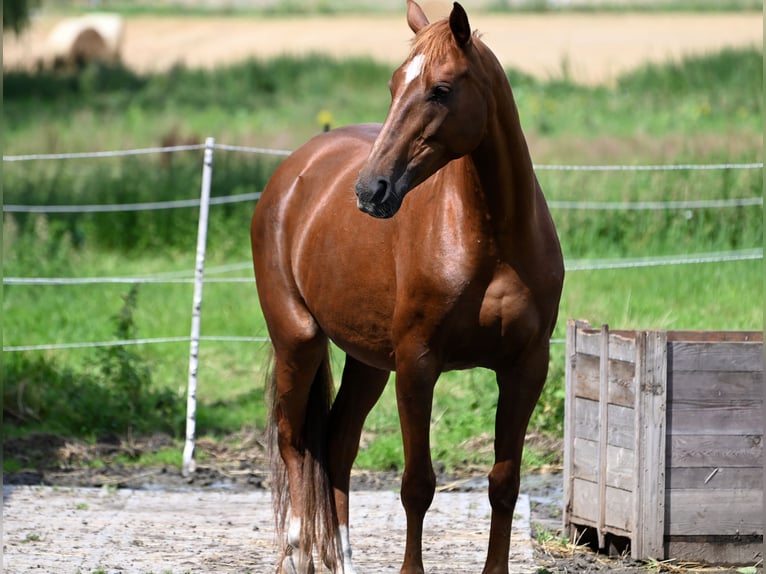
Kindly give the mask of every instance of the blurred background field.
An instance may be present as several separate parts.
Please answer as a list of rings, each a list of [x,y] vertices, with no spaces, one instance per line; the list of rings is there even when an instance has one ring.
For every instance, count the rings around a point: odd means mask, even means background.
[[[262,55],[208,65],[173,65],[156,72],[129,65],[128,40],[141,21],[158,21],[152,16],[127,14],[124,61],[55,70],[6,65],[3,80],[4,154],[92,151],[200,142],[212,135],[220,143],[291,149],[319,131],[318,114],[329,114],[333,126],[384,119],[389,99],[386,83],[394,66],[386,57],[334,54]],[[709,49],[672,52],[618,73],[611,67],[600,81],[578,78],[576,45],[552,70],[541,63],[535,72],[507,67],[536,164],[693,164],[761,162],[763,155],[763,37],[742,35],[736,47],[708,38]],[[182,437],[189,343],[160,344],[4,353],[4,434],[47,432],[93,440],[159,431]],[[763,264],[758,260],[568,272],[548,383],[529,430],[537,436],[561,437],[563,420],[564,322],[569,317],[634,329],[762,329]],[[4,277],[111,277],[193,275],[198,210],[186,208],[156,211],[54,214],[3,212],[3,265]],[[3,302],[3,346],[8,347],[151,337],[188,337],[193,286],[184,283],[33,286],[5,284]],[[763,205],[637,210],[553,208],[567,262],[750,251],[763,245]],[[201,151],[107,159],[4,162],[4,205],[88,205],[195,199],[199,194]],[[761,169],[583,172],[539,170],[538,174],[549,201],[647,202],[762,198]],[[249,264],[249,221],[254,202],[212,206],[207,261],[209,278],[243,277],[242,283],[208,283],[204,289],[202,336],[266,337]],[[242,427],[264,428],[263,376],[268,357],[266,342],[202,341],[200,359],[199,434],[224,440]],[[481,370],[446,374],[437,388],[433,425],[434,458],[451,469],[489,465],[496,394],[491,374]],[[212,194],[217,197],[261,191],[280,157],[216,150]],[[366,468],[399,468],[402,453],[391,385],[369,419],[358,464]],[[624,19],[613,39],[651,35],[644,20]],[[529,469],[556,462],[560,452],[551,446],[527,452]],[[11,49],[27,44],[59,15],[47,11]],[[392,48],[404,59],[408,34],[402,9],[393,9],[403,43]],[[713,18],[753,17],[745,0]],[[294,17],[295,35],[310,29],[314,18]],[[255,26],[251,16],[225,15],[234,26]],[[659,11],[653,17],[683,27],[683,17]],[[574,30],[591,15],[578,12],[570,25]],[[124,3],[103,1],[98,7],[120,11]],[[200,31],[206,23],[195,11],[191,23]],[[366,20],[365,36],[382,23]],[[215,9],[233,11],[236,3],[223,3]],[[66,15],[86,8],[73,2]],[[619,43],[599,47],[619,52]],[[24,462],[5,460],[10,469]]]

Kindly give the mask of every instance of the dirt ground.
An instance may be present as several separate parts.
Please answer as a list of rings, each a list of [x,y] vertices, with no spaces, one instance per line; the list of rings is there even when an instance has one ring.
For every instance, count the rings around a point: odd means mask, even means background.
[[[262,434],[250,431],[220,442],[202,440],[198,445],[199,470],[189,479],[183,478],[177,468],[160,466],[142,467],[117,462],[173,444],[167,437],[157,436],[131,443],[105,443],[90,445],[45,434],[5,441],[5,456],[19,460],[28,469],[5,475],[3,511],[5,573],[18,574],[29,571],[87,573],[99,571],[126,574],[199,572],[222,574],[274,572],[275,568],[274,533],[269,489],[270,483]],[[489,510],[484,477],[468,472],[459,477],[440,474],[440,487],[426,523],[425,555],[429,572],[451,574],[482,566],[486,546]],[[359,566],[363,572],[397,572],[403,549],[404,515],[398,495],[399,474],[354,472],[352,514]],[[517,507],[511,562],[515,572],[535,572],[536,566],[530,531],[530,496],[523,495]],[[106,463],[95,467],[91,463],[97,459]]]
[[[166,573],[234,574],[274,572],[274,539],[269,490],[270,481],[263,435],[256,431],[245,431],[221,441],[199,440],[197,446],[198,472],[186,479],[175,466],[139,466],[125,462],[175,444],[169,437],[159,435],[130,442],[105,442],[92,445],[51,435],[37,435],[4,441],[4,457],[18,461],[24,469],[4,474],[3,527],[3,564],[5,573],[40,572],[129,574]],[[515,574],[645,574],[660,571],[622,556],[611,557],[595,554],[586,548],[560,544],[562,477],[557,465],[551,471],[523,476],[512,539],[511,571]],[[477,571],[483,563],[488,531],[487,469],[467,468],[451,475],[438,468],[437,496],[427,518],[424,548],[429,573],[452,574]],[[354,472],[352,479],[352,522],[361,572],[397,572],[404,543],[403,511],[398,496],[401,475],[396,472]],[[671,564],[661,571],[691,573],[694,569],[677,569]],[[704,568],[706,574],[729,572],[726,568]]]
[[[13,527],[5,548],[7,574],[21,574],[32,571],[86,573],[101,571],[125,574],[208,573],[213,574],[268,573],[276,570],[270,494],[262,490],[234,492],[218,489],[175,491],[156,491],[121,489],[56,489],[41,487],[18,487],[6,490],[9,500],[5,509],[5,520]],[[483,559],[489,504],[477,492],[437,493],[426,524],[423,556],[430,573],[458,574],[466,569],[480,569]],[[397,493],[389,491],[354,492],[352,511],[353,536],[357,566],[362,572],[397,573],[403,551],[404,515]],[[515,572],[532,572],[535,568],[529,534],[516,528],[511,560]]]
[[[525,14],[470,14],[472,26],[481,32],[502,63],[542,78],[567,76],[583,83],[608,83],[621,73],[648,61],[662,61],[730,46],[763,45],[762,13],[727,13]],[[352,16],[327,16],[307,18],[211,17],[207,18],[133,17],[126,19],[122,58],[128,66],[141,71],[166,69],[175,64],[210,67],[253,57],[266,58],[285,53],[298,54],[321,52],[339,56],[368,56],[395,65],[406,57],[411,33],[402,15]],[[41,16],[21,37],[3,34],[3,68],[34,65],[49,58],[46,38],[58,20],[49,16]],[[432,2],[431,14],[446,13],[447,2]]]

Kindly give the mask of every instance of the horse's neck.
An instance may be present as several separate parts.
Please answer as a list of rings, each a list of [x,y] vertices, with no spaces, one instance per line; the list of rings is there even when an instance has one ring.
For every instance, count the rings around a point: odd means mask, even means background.
[[[532,233],[535,226],[537,184],[525,137],[522,132],[517,109],[511,91],[503,72],[502,83],[496,92],[494,114],[488,123],[488,131],[484,140],[472,155],[496,230],[499,235],[526,233]]]

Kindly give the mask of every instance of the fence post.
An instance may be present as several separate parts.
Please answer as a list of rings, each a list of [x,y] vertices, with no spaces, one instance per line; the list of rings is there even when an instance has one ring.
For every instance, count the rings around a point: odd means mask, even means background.
[[[205,256],[211,183],[213,163],[214,138],[208,136],[205,143],[201,189],[194,285],[192,312],[187,398],[186,435],[183,457],[182,475],[186,477],[193,473],[197,467],[194,458],[196,423],[196,401],[199,345]]]

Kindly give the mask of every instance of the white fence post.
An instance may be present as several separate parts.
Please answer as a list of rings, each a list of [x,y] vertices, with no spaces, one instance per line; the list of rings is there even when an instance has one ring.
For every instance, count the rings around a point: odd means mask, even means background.
[[[194,285],[188,379],[187,401],[186,437],[183,455],[183,463],[182,472],[183,476],[188,476],[196,470],[196,464],[194,458],[196,423],[196,401],[201,314],[205,257],[211,182],[213,162],[214,138],[208,137],[205,142],[201,189]]]

